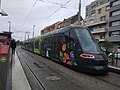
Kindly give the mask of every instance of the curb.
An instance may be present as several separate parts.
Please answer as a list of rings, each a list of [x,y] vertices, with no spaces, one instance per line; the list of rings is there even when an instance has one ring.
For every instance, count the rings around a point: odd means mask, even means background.
[[[120,74],[120,68],[113,66],[109,66],[111,65],[108,66],[110,71],[113,72],[118,73],[116,74]]]

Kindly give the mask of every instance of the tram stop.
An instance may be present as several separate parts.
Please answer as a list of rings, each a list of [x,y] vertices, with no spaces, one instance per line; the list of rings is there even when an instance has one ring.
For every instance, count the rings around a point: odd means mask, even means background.
[[[10,54],[9,56],[10,49],[9,40],[7,40],[11,38],[11,33],[0,33],[0,90],[6,90],[7,77],[8,73],[8,66],[9,58]]]

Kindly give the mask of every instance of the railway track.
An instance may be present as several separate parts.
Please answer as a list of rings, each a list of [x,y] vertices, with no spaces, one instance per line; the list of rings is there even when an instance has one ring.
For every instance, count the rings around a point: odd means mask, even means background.
[[[91,75],[87,75],[79,72],[73,71],[64,67],[65,68],[60,68],[64,66],[58,64],[55,68],[51,68],[53,67],[47,65],[45,62],[50,61],[48,60],[44,62],[43,62],[38,58],[39,56],[32,54],[30,52],[22,50],[24,51],[23,55],[25,55],[25,54],[29,56],[29,58],[31,58],[41,63],[47,67],[51,69],[55,72],[58,72],[60,75],[61,73],[64,77],[64,78],[68,78],[71,82],[75,83],[76,85],[81,87],[82,89],[80,90],[102,90],[100,89],[105,90],[120,90],[120,75],[113,73],[110,72],[108,75],[103,76]],[[28,62],[26,65],[28,65],[28,68],[29,66]],[[56,63],[53,63],[51,60],[52,64],[54,64]],[[47,89],[43,89],[41,90],[45,90]],[[70,77],[65,77],[67,76],[68,76]],[[18,51],[20,52],[19,49]],[[59,68],[59,70],[57,69]],[[34,72],[33,70],[32,72]],[[57,71],[61,71],[59,72]],[[61,88],[60,90],[62,90]]]
[[[24,58],[24,60],[21,60],[22,62],[25,61],[24,62],[27,67],[27,69],[28,67],[30,71],[33,75],[36,80],[35,80],[41,89],[42,90],[75,90],[79,89],[80,90],[85,90],[83,88],[78,85],[77,86],[74,82],[67,80],[69,79],[65,79],[65,77],[62,76],[57,73],[56,72],[56,71],[44,63],[42,61],[43,66],[39,66],[36,62],[37,60],[36,57],[34,57],[28,53],[26,54],[18,50],[18,57],[19,55],[19,51],[21,55],[20,56],[22,55]],[[39,68],[43,68],[47,67],[45,68],[49,69],[44,71],[47,75],[48,76],[46,77],[43,77],[36,74],[38,72],[35,72],[32,68],[34,67],[31,67],[27,61],[29,59],[30,58],[34,58],[32,59],[36,60],[33,64],[35,64],[33,65]],[[40,79],[43,78],[45,79],[46,78],[46,82],[50,82],[50,83],[46,85],[46,83]],[[69,87],[65,87],[68,85],[69,86],[71,85],[72,87],[73,88]],[[54,86],[52,85],[53,83],[54,81]],[[47,76],[45,75],[42,76]],[[64,78],[64,80],[62,79]],[[32,89],[34,90],[34,88]],[[38,88],[37,90],[39,90]],[[28,57],[29,55],[29,58]],[[50,71],[51,70],[53,71]],[[61,79],[63,80],[60,80]],[[59,84],[60,83],[62,84]]]
[[[34,72],[32,69],[32,67],[30,67],[28,63],[23,59],[24,62],[27,68],[27,70],[28,68],[31,74],[34,78],[38,85],[41,89],[42,90],[47,90],[43,83],[42,82]],[[17,52],[18,56],[20,55],[19,52]],[[20,54],[25,55],[23,53]],[[24,55],[24,57],[25,57],[25,56]]]

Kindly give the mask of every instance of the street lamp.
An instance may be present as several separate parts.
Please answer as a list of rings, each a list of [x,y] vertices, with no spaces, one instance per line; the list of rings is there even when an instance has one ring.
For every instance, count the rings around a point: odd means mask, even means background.
[[[8,16],[8,13],[7,15],[1,7],[1,0],[0,1],[0,14],[3,16]]]

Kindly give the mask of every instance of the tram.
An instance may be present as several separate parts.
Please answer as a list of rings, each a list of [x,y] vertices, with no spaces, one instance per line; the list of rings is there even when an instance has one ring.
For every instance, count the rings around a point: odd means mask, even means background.
[[[62,28],[48,33],[44,35],[39,36],[39,39],[34,39],[34,49],[29,49],[32,50],[34,51],[32,52],[40,52],[37,54],[41,54],[43,56],[48,57],[52,59],[56,60],[65,64],[73,67],[73,66],[83,72],[99,74],[107,74],[108,72],[108,60],[106,54],[104,53],[96,40],[87,28],[79,26],[80,25],[74,25],[70,26],[67,26]]]

